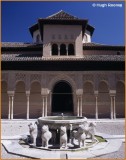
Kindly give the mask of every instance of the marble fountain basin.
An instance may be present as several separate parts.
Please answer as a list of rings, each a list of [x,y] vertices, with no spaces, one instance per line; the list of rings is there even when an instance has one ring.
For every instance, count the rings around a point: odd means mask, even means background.
[[[67,128],[67,130],[73,128],[71,129],[76,129],[78,126],[82,124],[86,121],[87,121],[87,118],[83,117],[71,116],[62,116],[64,117],[60,116],[49,116],[47,117],[39,117],[38,120],[40,126],[47,125],[48,125],[50,129],[60,129],[61,126],[66,126]]]

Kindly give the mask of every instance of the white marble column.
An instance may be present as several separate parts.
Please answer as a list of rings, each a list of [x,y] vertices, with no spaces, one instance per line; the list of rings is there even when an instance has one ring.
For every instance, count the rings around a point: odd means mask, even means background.
[[[9,102],[8,115],[8,119],[12,118],[10,116],[11,112],[10,114],[11,108],[11,96],[9,96]]]
[[[66,45],[66,54],[68,57],[68,45]]]
[[[111,119],[113,119],[113,97],[111,95]]]
[[[58,45],[58,56],[60,56],[60,45]]]
[[[27,95],[27,119],[29,119],[29,95]]]
[[[44,95],[42,98],[42,117],[44,117],[44,110],[45,112],[44,103]]]
[[[77,115],[79,118],[79,109],[80,111],[79,106],[79,97],[77,97]]]
[[[116,114],[115,101],[115,95],[113,98],[113,102],[114,114],[114,119],[116,119]]]
[[[28,89],[26,92],[27,102],[27,106],[26,119],[29,119],[29,104],[30,92]]]
[[[47,96],[45,96],[45,116],[47,116]]]
[[[82,117],[82,95],[80,98],[80,117]]]
[[[95,96],[96,103],[95,116],[97,120],[98,118],[98,100],[97,102],[98,96]]]
[[[11,99],[11,119],[13,119],[13,108],[14,96],[12,96]]]

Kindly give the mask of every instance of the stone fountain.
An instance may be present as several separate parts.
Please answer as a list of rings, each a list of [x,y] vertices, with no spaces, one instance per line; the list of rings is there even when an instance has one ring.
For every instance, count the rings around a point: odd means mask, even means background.
[[[79,158],[83,159],[88,158],[92,158],[105,154],[111,153],[119,150],[120,147],[122,143],[122,141],[116,139],[116,140],[111,139],[113,140],[106,139],[106,135],[108,137],[110,136],[102,133],[100,133],[95,131],[96,127],[96,123],[92,121],[90,123],[89,121],[86,117],[66,116],[65,117],[63,113],[59,116],[42,117],[38,117],[37,121],[30,121],[32,122],[28,125],[29,127],[29,134],[27,133],[23,135],[15,136],[6,137],[6,139],[2,138],[2,143],[8,152],[13,154],[20,155],[26,157],[44,159],[48,158],[49,159],[61,159],[59,158],[66,159],[70,159],[74,158],[78,159]]]
[[[39,117],[35,123],[35,124],[30,123],[29,125],[30,139],[30,143],[33,143],[29,145],[31,145],[35,147],[43,147],[47,149],[49,148],[54,149],[74,149],[76,145],[78,149],[79,148],[85,147],[85,141],[87,137],[91,137],[89,138],[93,141],[91,142],[96,142],[96,140],[94,136],[95,134],[95,130],[96,124],[92,122],[93,123],[89,123],[86,117],[66,116],[62,115],[64,114],[62,112],[61,116],[40,117]]]

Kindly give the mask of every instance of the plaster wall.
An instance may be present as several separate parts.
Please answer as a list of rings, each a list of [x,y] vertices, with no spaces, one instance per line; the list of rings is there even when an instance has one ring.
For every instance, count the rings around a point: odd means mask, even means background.
[[[60,44],[65,43],[63,44],[75,43],[75,52],[76,56],[82,56],[82,26],[78,25],[74,26],[68,25],[44,25],[44,31],[43,35],[44,33],[43,44],[43,52],[44,54],[42,55],[46,57],[51,56],[51,44],[54,43]],[[67,35],[67,39],[66,37]]]

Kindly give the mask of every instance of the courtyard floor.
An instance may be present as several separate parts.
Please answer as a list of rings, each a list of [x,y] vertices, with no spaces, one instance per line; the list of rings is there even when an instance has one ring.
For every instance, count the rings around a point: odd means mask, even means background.
[[[9,136],[22,135],[28,132],[28,124],[32,121],[32,122],[36,120],[12,120],[13,121],[6,120],[2,120],[1,130],[2,132],[2,136]],[[125,121],[123,119],[119,119],[117,120],[98,120],[96,121],[97,123],[96,131],[102,133],[113,135],[124,135],[125,133]],[[116,152],[101,156],[97,157],[97,159],[106,158],[110,158],[125,159],[125,143],[122,143],[122,145],[118,151],[119,152]],[[23,159],[27,157],[23,157],[15,155],[14,155],[7,153],[7,152],[3,146],[1,148],[1,159],[6,159],[11,158],[11,159],[15,158],[19,159],[23,158]]]

